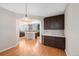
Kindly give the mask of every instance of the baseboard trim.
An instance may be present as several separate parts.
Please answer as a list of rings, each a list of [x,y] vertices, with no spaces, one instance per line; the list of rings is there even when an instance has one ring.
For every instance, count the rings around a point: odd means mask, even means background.
[[[65,53],[67,57],[67,53],[65,48]]]
[[[12,46],[2,50],[0,50],[0,54],[1,53],[8,50],[17,46],[18,46],[19,42],[16,43],[16,44]]]

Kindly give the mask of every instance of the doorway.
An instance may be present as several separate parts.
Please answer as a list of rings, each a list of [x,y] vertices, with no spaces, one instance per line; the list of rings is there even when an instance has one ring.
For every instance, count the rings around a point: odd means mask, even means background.
[[[23,22],[20,20],[18,20],[18,28],[19,32],[18,30],[19,34],[19,36],[18,34],[19,38],[25,38],[27,40],[39,40],[40,44],[41,42],[41,21],[36,19],[31,19],[31,20],[30,24],[29,22]]]

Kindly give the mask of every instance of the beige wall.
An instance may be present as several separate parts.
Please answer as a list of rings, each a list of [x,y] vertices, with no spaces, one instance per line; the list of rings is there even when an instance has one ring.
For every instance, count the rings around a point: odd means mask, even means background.
[[[0,52],[15,46],[17,42],[16,35],[16,14],[12,12],[0,7]]]
[[[65,14],[65,29],[66,43],[66,54],[69,55],[74,55],[79,56],[79,4],[69,4],[66,9]]]

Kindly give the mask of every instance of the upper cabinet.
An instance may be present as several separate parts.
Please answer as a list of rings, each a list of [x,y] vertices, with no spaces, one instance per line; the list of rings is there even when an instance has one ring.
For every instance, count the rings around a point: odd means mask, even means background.
[[[53,16],[49,17],[45,17],[44,20],[44,29],[48,30],[57,29],[63,30],[64,28],[64,14],[60,14],[62,15]]]

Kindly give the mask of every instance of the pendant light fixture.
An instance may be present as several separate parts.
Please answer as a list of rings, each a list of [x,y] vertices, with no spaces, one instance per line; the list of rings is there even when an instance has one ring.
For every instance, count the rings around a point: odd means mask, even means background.
[[[28,17],[27,13],[27,2],[25,8],[26,8],[25,12],[26,10],[26,12],[23,18],[21,18],[21,22],[25,24],[29,24],[33,21]]]

